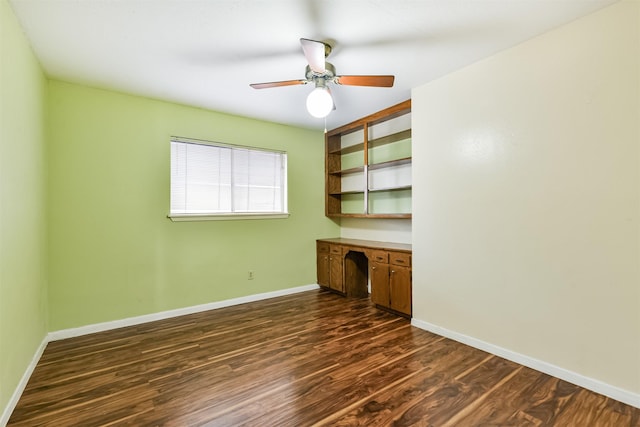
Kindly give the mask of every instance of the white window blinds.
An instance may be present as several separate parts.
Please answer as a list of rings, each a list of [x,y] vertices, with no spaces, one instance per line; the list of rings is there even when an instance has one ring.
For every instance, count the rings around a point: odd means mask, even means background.
[[[211,143],[188,141],[177,139],[171,139],[171,202],[170,211],[172,215],[260,214],[287,213],[286,169],[287,163],[286,153],[281,152]]]

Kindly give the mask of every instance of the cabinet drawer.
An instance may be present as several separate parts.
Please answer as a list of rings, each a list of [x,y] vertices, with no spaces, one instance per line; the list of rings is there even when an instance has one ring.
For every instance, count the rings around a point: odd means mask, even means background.
[[[330,245],[330,252],[331,254],[342,255],[342,246],[334,245]]]
[[[317,253],[329,253],[329,249],[330,245],[327,243],[321,242],[317,242]]]
[[[370,261],[375,262],[381,263],[385,263],[385,264],[389,262],[389,253],[385,251],[372,251],[371,253],[371,257]]]
[[[390,252],[389,255],[389,263],[393,265],[405,266],[410,267],[411,265],[411,254],[407,253],[395,252]]]

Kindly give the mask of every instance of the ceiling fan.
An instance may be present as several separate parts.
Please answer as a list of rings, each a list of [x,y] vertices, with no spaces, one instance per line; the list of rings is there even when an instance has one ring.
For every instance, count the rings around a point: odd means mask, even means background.
[[[253,88],[258,89],[314,83],[315,88],[309,95],[307,99],[307,109],[312,116],[320,118],[325,117],[335,108],[334,103],[327,85],[331,83],[343,85],[380,87],[392,87],[394,82],[394,75],[336,75],[335,67],[330,63],[325,61],[332,49],[330,45],[324,42],[301,38],[300,41],[303,51],[308,63],[305,70],[305,79],[289,80],[283,81],[249,84]]]

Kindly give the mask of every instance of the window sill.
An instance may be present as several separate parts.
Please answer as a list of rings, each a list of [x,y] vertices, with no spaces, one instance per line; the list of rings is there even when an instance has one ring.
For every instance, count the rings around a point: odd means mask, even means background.
[[[167,216],[171,221],[176,222],[201,221],[234,220],[249,220],[280,219],[287,219],[290,214],[288,213],[239,213],[235,214],[171,214]]]

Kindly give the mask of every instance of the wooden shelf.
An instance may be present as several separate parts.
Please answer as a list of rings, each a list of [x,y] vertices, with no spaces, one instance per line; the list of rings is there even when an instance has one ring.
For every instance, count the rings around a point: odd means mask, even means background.
[[[400,213],[410,209],[410,192],[400,193],[411,189],[410,170],[392,168],[404,165],[411,165],[410,148],[403,141],[411,144],[411,125],[410,121],[411,101],[408,100],[325,133],[325,216],[337,218],[411,218],[411,213]],[[407,184],[376,189],[368,189],[374,179],[377,185],[384,185],[384,179]],[[363,190],[351,191],[341,191],[343,187],[351,188],[360,186],[358,174],[361,174]],[[344,201],[348,201],[348,210],[363,213],[342,213]],[[371,149],[394,143],[401,143],[382,150]],[[376,161],[369,165],[369,160],[375,156]],[[372,135],[385,135],[380,137],[369,139]],[[355,194],[359,197],[342,197]],[[380,171],[370,175],[368,171]],[[388,210],[392,212],[376,213]]]
[[[391,187],[375,189],[370,189],[367,191],[371,193],[376,192],[383,192],[394,191],[409,190],[413,187],[411,185],[407,185],[405,186]]]
[[[411,138],[411,128],[403,131],[375,139],[370,140],[368,143],[368,147],[371,148],[377,147],[388,144],[405,140]]]
[[[327,217],[340,218],[363,218],[386,219],[412,219],[412,213],[396,213],[374,214],[369,213],[365,214],[339,213],[335,214],[328,214]]]
[[[398,159],[389,161],[372,164],[368,165],[368,170],[374,170],[386,168],[390,167],[403,165],[412,163],[412,159],[411,157],[407,157],[407,158]]]
[[[339,176],[357,173],[362,173],[364,170],[364,166],[361,166],[357,167],[341,170],[330,172],[328,172],[332,175],[336,175]]]
[[[364,194],[364,190],[351,190],[347,191],[333,192],[328,193],[333,196],[345,195],[348,194]]]
[[[412,160],[411,156],[406,158],[399,159],[388,161],[382,162],[368,165],[368,170],[375,170],[387,168],[395,166],[399,166],[407,164],[411,164]],[[329,174],[339,176],[360,173],[364,171],[364,166],[360,166],[351,168],[347,169],[329,172]]]
[[[362,142],[335,150],[330,151],[329,154],[334,154],[341,155],[359,152],[364,150],[364,143]]]

